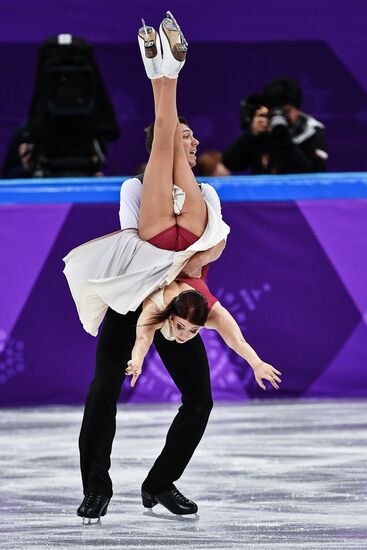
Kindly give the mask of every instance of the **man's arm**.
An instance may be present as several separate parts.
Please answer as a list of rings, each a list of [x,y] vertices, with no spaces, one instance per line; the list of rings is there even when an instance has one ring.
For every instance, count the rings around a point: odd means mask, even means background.
[[[202,266],[206,265],[217,260],[221,255],[224,249],[226,244],[226,240],[224,238],[223,240],[213,247],[205,251],[199,252],[194,256],[199,257]]]
[[[205,251],[199,252],[192,256],[185,266],[183,270],[180,274],[180,276],[197,278],[201,278],[201,273],[202,267],[216,260],[221,256],[222,252],[227,242],[223,239],[222,241],[213,247]]]
[[[317,129],[314,135],[298,147],[303,149],[303,153],[306,158],[307,156],[308,164],[308,172],[324,172],[326,169],[326,162],[328,158],[326,138],[323,129]]]
[[[120,205],[119,216],[121,229],[134,228],[138,229],[142,184],[137,178],[131,178],[123,182],[120,192]]]
[[[202,267],[216,260],[221,256],[222,252],[227,242],[223,240],[213,247],[205,251],[199,252],[192,256],[185,266],[184,270],[182,271],[180,275],[186,277],[201,278],[201,271]],[[218,217],[222,218],[220,198],[212,185],[202,182],[201,187],[203,197],[211,206]]]

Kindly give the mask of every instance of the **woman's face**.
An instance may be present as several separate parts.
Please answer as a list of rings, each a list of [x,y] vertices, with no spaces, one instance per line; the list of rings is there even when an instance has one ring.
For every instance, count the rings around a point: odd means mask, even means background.
[[[184,319],[176,315],[172,315],[168,318],[171,325],[175,339],[179,343],[184,343],[189,340],[193,338],[197,335],[199,331],[202,327],[197,325],[195,325]]]
[[[183,141],[185,153],[189,163],[190,167],[193,168],[196,164],[196,152],[199,141],[195,138],[191,129],[185,124],[181,124],[182,129]]]

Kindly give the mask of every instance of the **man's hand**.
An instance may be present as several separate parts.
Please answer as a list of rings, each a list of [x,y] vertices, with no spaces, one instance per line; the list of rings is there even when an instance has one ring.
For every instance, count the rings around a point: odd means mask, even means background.
[[[198,252],[192,256],[183,269],[179,275],[181,277],[187,277],[200,278],[201,276],[202,267],[218,259],[220,256],[225,246],[226,242],[227,241],[223,240],[216,245],[206,251]]]
[[[126,375],[132,375],[133,377],[131,381],[131,387],[134,387],[136,382],[142,371],[142,366],[132,360],[128,360],[128,366],[125,371]]]
[[[267,389],[261,379],[266,379],[271,383],[274,388],[279,389],[278,383],[281,383],[281,379],[276,375],[281,375],[281,372],[277,370],[269,364],[262,361],[253,368],[254,372],[255,378],[259,386],[264,390]]]
[[[185,277],[200,278],[202,273],[202,268],[203,264],[202,262],[202,258],[199,253],[191,257],[190,259],[184,267],[184,268],[179,275],[181,277]]]

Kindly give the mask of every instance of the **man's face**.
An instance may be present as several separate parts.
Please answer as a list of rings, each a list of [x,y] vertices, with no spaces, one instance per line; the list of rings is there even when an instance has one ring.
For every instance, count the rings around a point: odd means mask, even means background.
[[[195,167],[196,163],[196,152],[199,141],[195,138],[191,129],[185,124],[181,124],[184,148],[187,159],[191,168]]]
[[[300,113],[299,109],[289,104],[281,107],[282,111],[283,110],[287,117],[291,126],[295,125],[298,119]]]

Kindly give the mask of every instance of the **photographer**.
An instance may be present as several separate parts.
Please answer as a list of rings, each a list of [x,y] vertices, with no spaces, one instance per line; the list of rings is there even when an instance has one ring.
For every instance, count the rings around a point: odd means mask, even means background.
[[[300,110],[302,99],[302,92],[297,81],[290,79],[275,79],[265,86],[261,94],[253,94],[241,103],[241,126],[244,130],[243,135],[223,152],[223,164],[232,171],[240,171],[250,169],[252,174],[277,174],[319,172],[325,171],[325,162],[328,156],[323,124]]]
[[[26,124],[24,123],[17,127],[10,140],[6,153],[2,168],[2,178],[6,179],[23,178],[32,178],[32,173],[31,167],[32,165],[31,159],[32,149],[32,144],[25,142]]]

